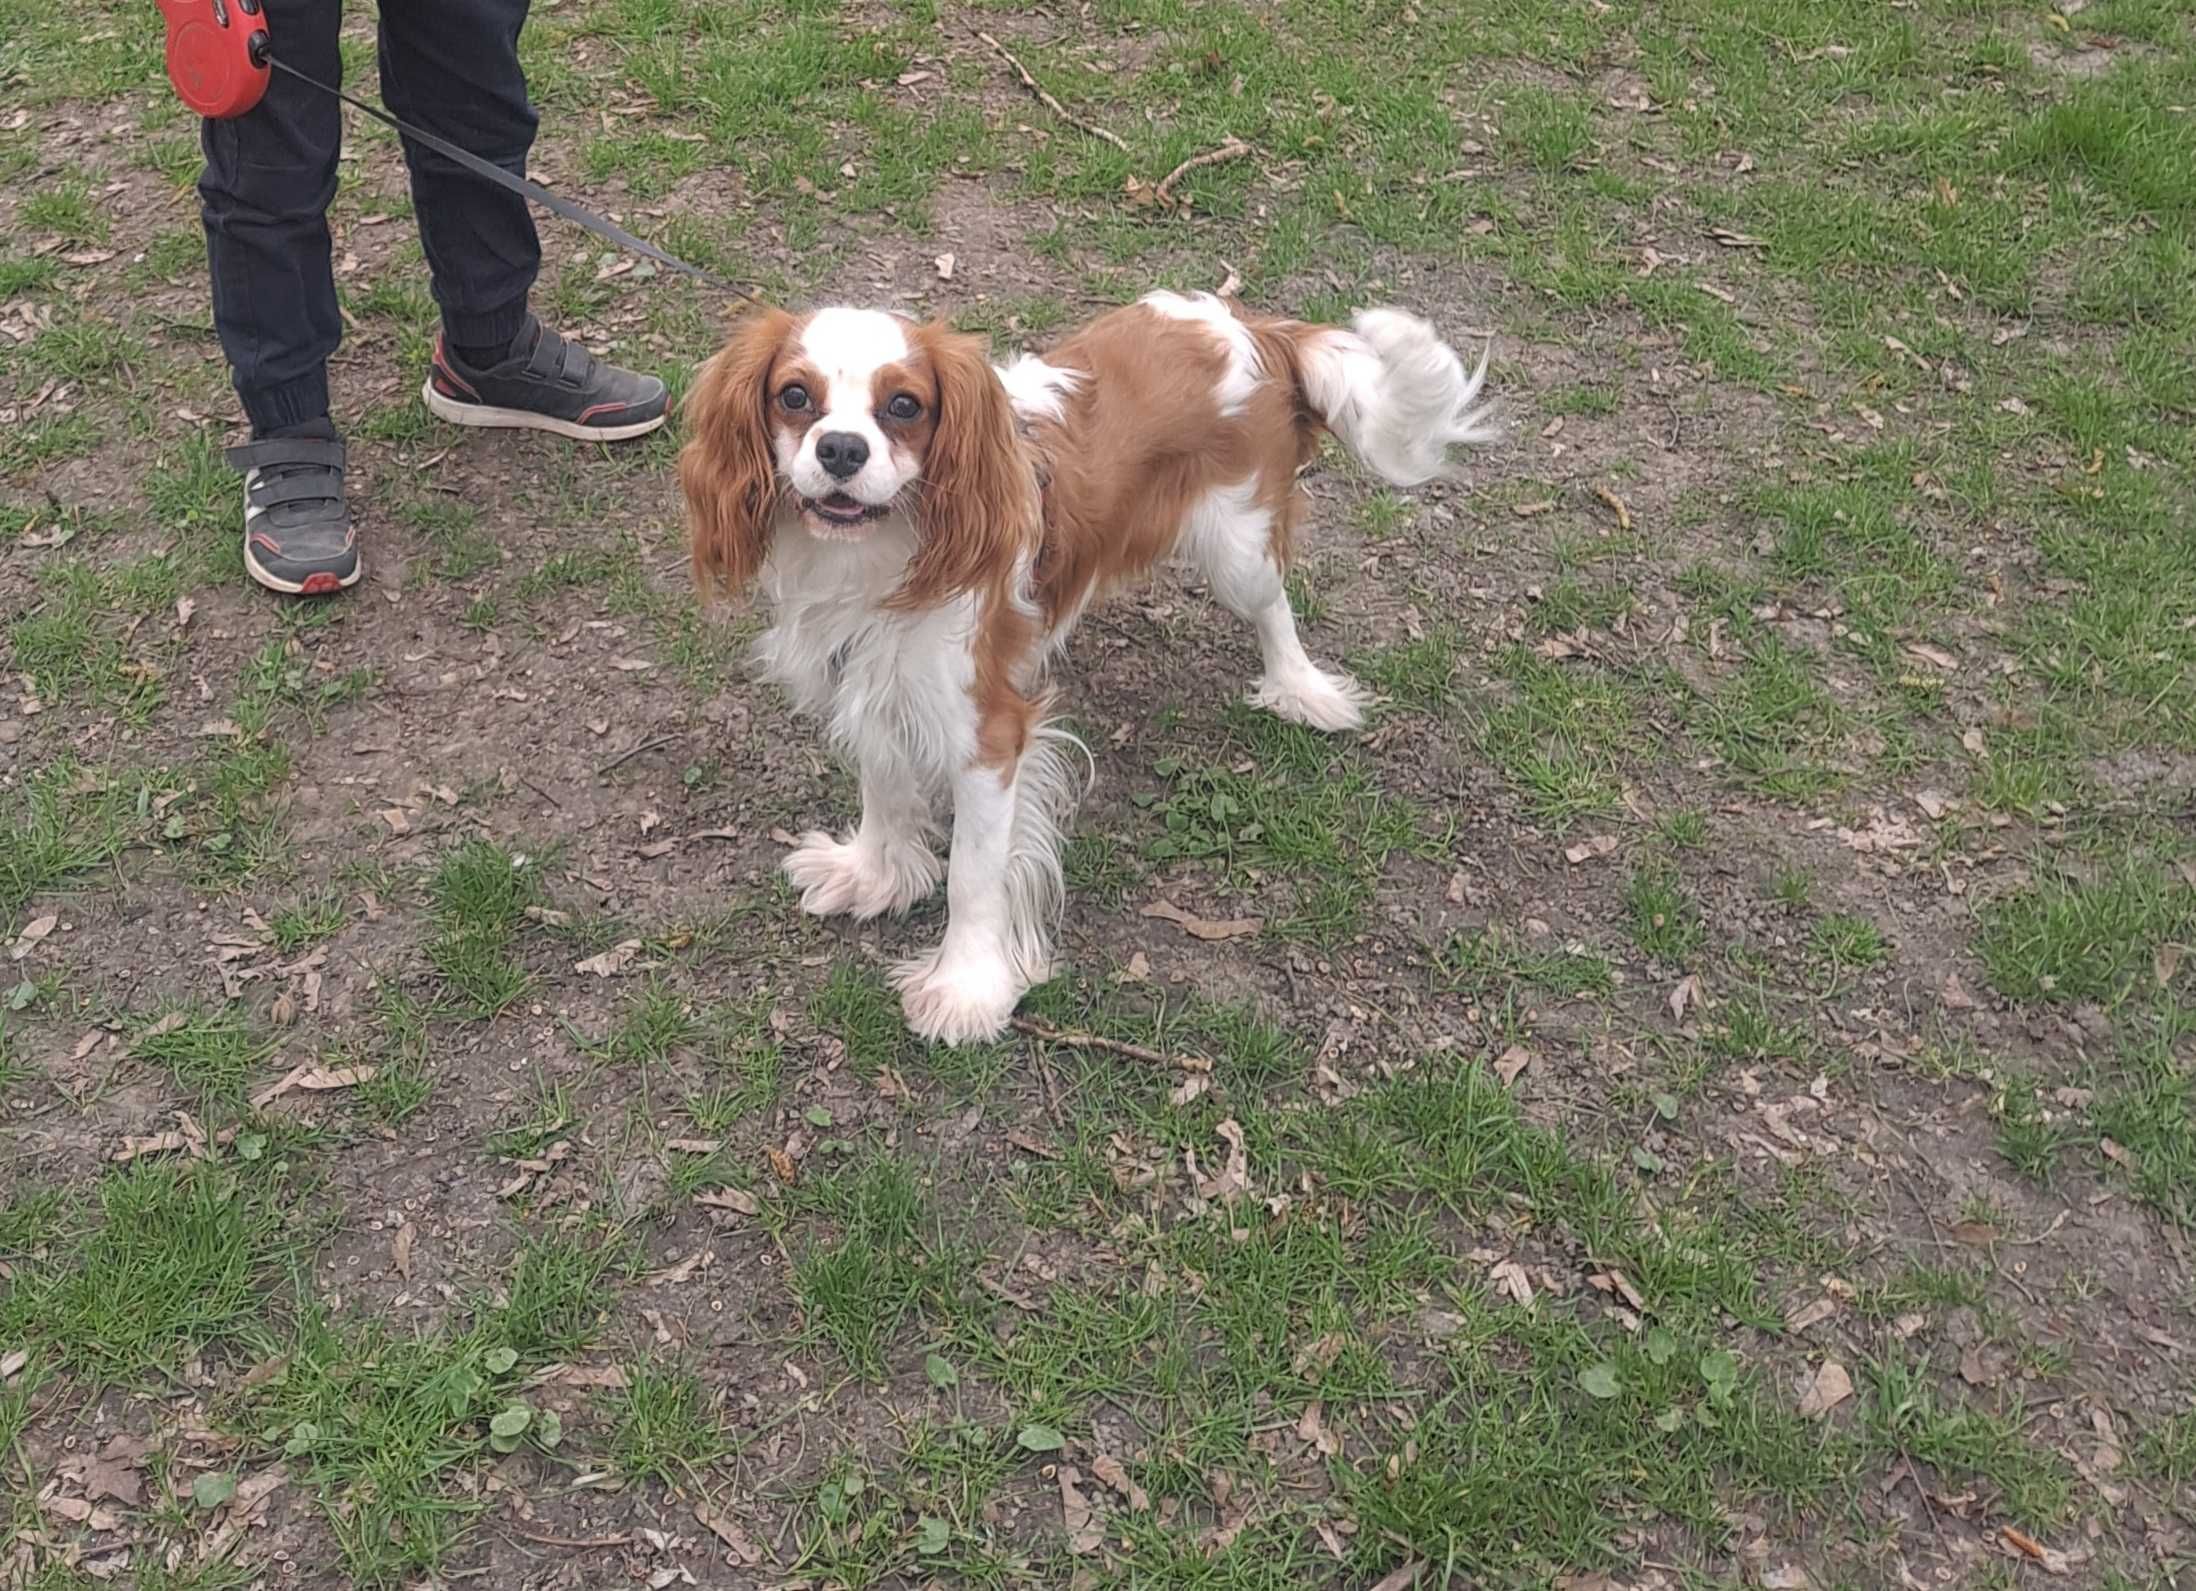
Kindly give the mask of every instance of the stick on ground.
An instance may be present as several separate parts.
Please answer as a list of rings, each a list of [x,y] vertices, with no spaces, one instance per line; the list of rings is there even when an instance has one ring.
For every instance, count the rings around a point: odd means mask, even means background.
[[[1083,1032],[1064,1031],[1031,1018],[1015,1017],[1010,1024],[1018,1031],[1042,1041],[1064,1047],[1108,1052],[1168,1067],[1184,1067],[1189,1057],[1167,1054],[1141,1045]]]
[[[1161,206],[1173,204],[1172,191],[1173,185],[1190,171],[1239,159],[1251,153],[1253,147],[1242,140],[1231,137],[1223,144],[1213,149],[1185,160],[1159,182],[1155,190],[1155,197]]]
[[[1036,80],[1026,67],[991,34],[977,30],[975,35],[1014,70],[1025,88],[1064,122],[1127,153],[1129,147],[1117,134],[1073,115]]]

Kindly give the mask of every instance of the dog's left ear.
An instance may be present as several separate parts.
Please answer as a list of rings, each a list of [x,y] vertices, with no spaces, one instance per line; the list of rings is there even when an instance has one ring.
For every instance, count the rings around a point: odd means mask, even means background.
[[[685,405],[687,440],[678,458],[678,478],[687,509],[695,577],[705,592],[738,596],[753,581],[767,557],[778,496],[776,461],[766,420],[767,384],[774,359],[793,331],[794,319],[782,310],[765,307],[744,318],[699,375]]]
[[[936,605],[985,586],[1037,543],[1039,506],[1034,470],[1019,440],[1011,399],[990,363],[986,341],[933,322],[912,333],[933,371],[937,390],[935,424],[923,461],[917,516],[920,543],[903,583],[887,604],[902,610]]]

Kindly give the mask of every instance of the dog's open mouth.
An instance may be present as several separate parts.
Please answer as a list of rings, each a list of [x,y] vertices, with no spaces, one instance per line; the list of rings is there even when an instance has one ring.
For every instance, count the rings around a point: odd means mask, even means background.
[[[865,505],[843,492],[835,492],[825,497],[804,499],[802,503],[803,513],[815,524],[824,529],[842,529],[860,526],[885,516],[888,511],[887,505]]]

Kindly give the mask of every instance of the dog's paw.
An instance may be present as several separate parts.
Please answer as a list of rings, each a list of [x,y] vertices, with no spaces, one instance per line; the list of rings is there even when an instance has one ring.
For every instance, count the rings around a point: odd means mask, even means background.
[[[966,953],[949,958],[940,950],[901,965],[893,979],[902,993],[903,1013],[909,1029],[919,1038],[953,1047],[995,1040],[1005,1033],[1024,989],[1004,956]]]
[[[1316,669],[1304,669],[1261,677],[1250,693],[1249,702],[1287,721],[1329,733],[1360,728],[1372,694],[1353,678]]]
[[[816,916],[848,915],[865,920],[906,910],[933,891],[943,871],[937,857],[927,846],[916,843],[879,847],[840,841],[820,832],[811,832],[787,856],[782,867],[790,883],[801,892],[801,909]]]

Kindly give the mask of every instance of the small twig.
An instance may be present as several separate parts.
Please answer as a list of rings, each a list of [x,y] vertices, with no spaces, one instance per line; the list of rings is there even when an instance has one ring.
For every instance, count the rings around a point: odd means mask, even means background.
[[[672,743],[677,739],[676,735],[664,735],[637,744],[596,769],[596,776],[601,777],[632,759],[653,750]]]
[[[563,810],[563,804],[556,797],[529,778],[522,778],[521,782],[552,806],[559,810]]]
[[[1154,192],[1155,199],[1163,207],[1172,204],[1172,187],[1180,179],[1192,170],[1229,162],[1246,156],[1252,152],[1252,145],[1231,136],[1226,142],[1214,149],[1184,160],[1159,182]]]
[[[978,31],[974,34],[1015,71],[1024,87],[1064,122],[1127,153],[1129,148],[1120,137],[1108,130],[1073,115],[1054,96],[1044,89],[1024,65],[989,33]]]
[[[1186,1065],[1187,1057],[1167,1054],[1144,1046],[1087,1033],[1063,1031],[1031,1018],[1015,1017],[1011,1024],[1015,1029],[1037,1039],[1064,1047],[1103,1051],[1168,1067],[1180,1067]]]
[[[635,1539],[630,1533],[599,1537],[575,1538],[533,1532],[510,1523],[506,1528],[526,1540],[542,1545],[570,1549],[605,1549],[632,1545]]]
[[[1040,1051],[1037,1058],[1043,1093],[1048,1112],[1056,1127],[1065,1135],[1068,1131],[1062,1108],[1057,1080],[1049,1063]]]

